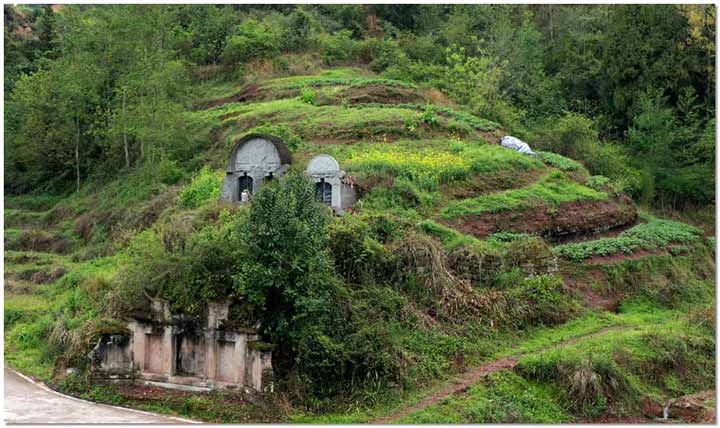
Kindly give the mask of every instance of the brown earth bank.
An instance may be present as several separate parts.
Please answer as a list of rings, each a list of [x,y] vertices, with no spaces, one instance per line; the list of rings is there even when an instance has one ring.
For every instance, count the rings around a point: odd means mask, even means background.
[[[544,205],[521,211],[509,211],[491,212],[476,216],[468,216],[452,221],[444,221],[444,223],[461,231],[479,238],[483,238],[493,233],[503,231],[522,233],[536,234],[548,237],[570,236],[597,233],[607,230],[635,223],[637,219],[637,211],[631,199],[624,195],[608,200],[585,200],[562,203],[556,210]]]
[[[693,394],[682,396],[668,401],[663,409],[663,416],[671,419],[680,420],[687,423],[693,423],[712,424],[716,423],[716,411],[715,406],[716,392],[714,388]]]

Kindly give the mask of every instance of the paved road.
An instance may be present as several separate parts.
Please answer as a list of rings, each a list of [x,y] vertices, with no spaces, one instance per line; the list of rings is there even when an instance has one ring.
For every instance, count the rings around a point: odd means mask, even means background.
[[[79,423],[142,423],[147,424],[152,423],[177,424],[183,422],[179,419],[107,406],[76,399],[66,397],[45,389],[32,383],[6,368],[4,372],[5,389],[4,402],[4,419],[6,423],[30,423],[34,424],[43,423],[58,423],[62,424]]]

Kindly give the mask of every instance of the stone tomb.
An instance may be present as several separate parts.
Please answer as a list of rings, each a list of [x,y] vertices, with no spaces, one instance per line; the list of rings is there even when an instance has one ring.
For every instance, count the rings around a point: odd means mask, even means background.
[[[356,196],[354,187],[351,181],[346,177],[346,173],[340,169],[338,162],[331,156],[324,154],[320,154],[311,159],[307,166],[305,173],[315,181],[316,194],[319,200],[331,207],[336,214],[343,214],[347,208],[351,207],[355,201]]]
[[[247,391],[273,391],[271,353],[267,345],[260,342],[258,333],[251,329],[225,327],[229,309],[226,303],[211,303],[207,309],[207,315],[202,319],[171,316],[167,302],[153,300],[150,314],[136,315],[127,324],[128,334],[103,334],[91,355],[93,377],[99,378],[120,379],[134,379],[167,387],[194,390],[207,390],[217,388],[235,388]]]
[[[257,191],[265,180],[270,180],[285,173],[292,162],[292,156],[286,145],[277,137],[259,134],[250,134],[237,141],[232,150],[228,162],[226,172],[221,191],[221,199],[234,202],[240,201],[242,190],[248,190],[251,194]]]

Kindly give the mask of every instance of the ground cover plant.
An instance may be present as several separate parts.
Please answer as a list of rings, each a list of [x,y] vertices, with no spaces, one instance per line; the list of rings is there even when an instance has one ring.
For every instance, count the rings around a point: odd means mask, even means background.
[[[670,248],[669,244],[685,244],[699,241],[702,230],[684,223],[668,220],[663,220],[647,214],[644,222],[624,231],[615,237],[603,238],[597,240],[559,245],[552,250],[560,256],[576,261],[581,261],[594,256],[606,256],[618,253],[631,254],[638,250],[650,250]]]

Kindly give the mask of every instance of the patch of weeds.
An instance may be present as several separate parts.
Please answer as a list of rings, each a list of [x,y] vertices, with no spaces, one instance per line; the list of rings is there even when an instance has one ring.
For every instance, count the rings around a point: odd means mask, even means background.
[[[311,105],[316,105],[317,103],[317,95],[315,91],[309,88],[302,88],[300,92],[300,99],[304,102]]]
[[[220,195],[220,191],[224,175],[222,171],[216,171],[204,166],[186,187],[180,192],[179,199],[179,206],[183,208],[195,208],[210,200],[217,199]]]
[[[417,223],[417,226],[426,233],[427,233],[441,240],[446,247],[450,249],[463,245],[469,245],[478,244],[480,241],[472,236],[463,234],[451,228],[429,219],[427,219]]]
[[[574,160],[558,154],[550,152],[538,151],[537,153],[543,161],[552,166],[563,171],[572,171],[583,172],[587,174],[587,171],[583,165],[578,162]]]

